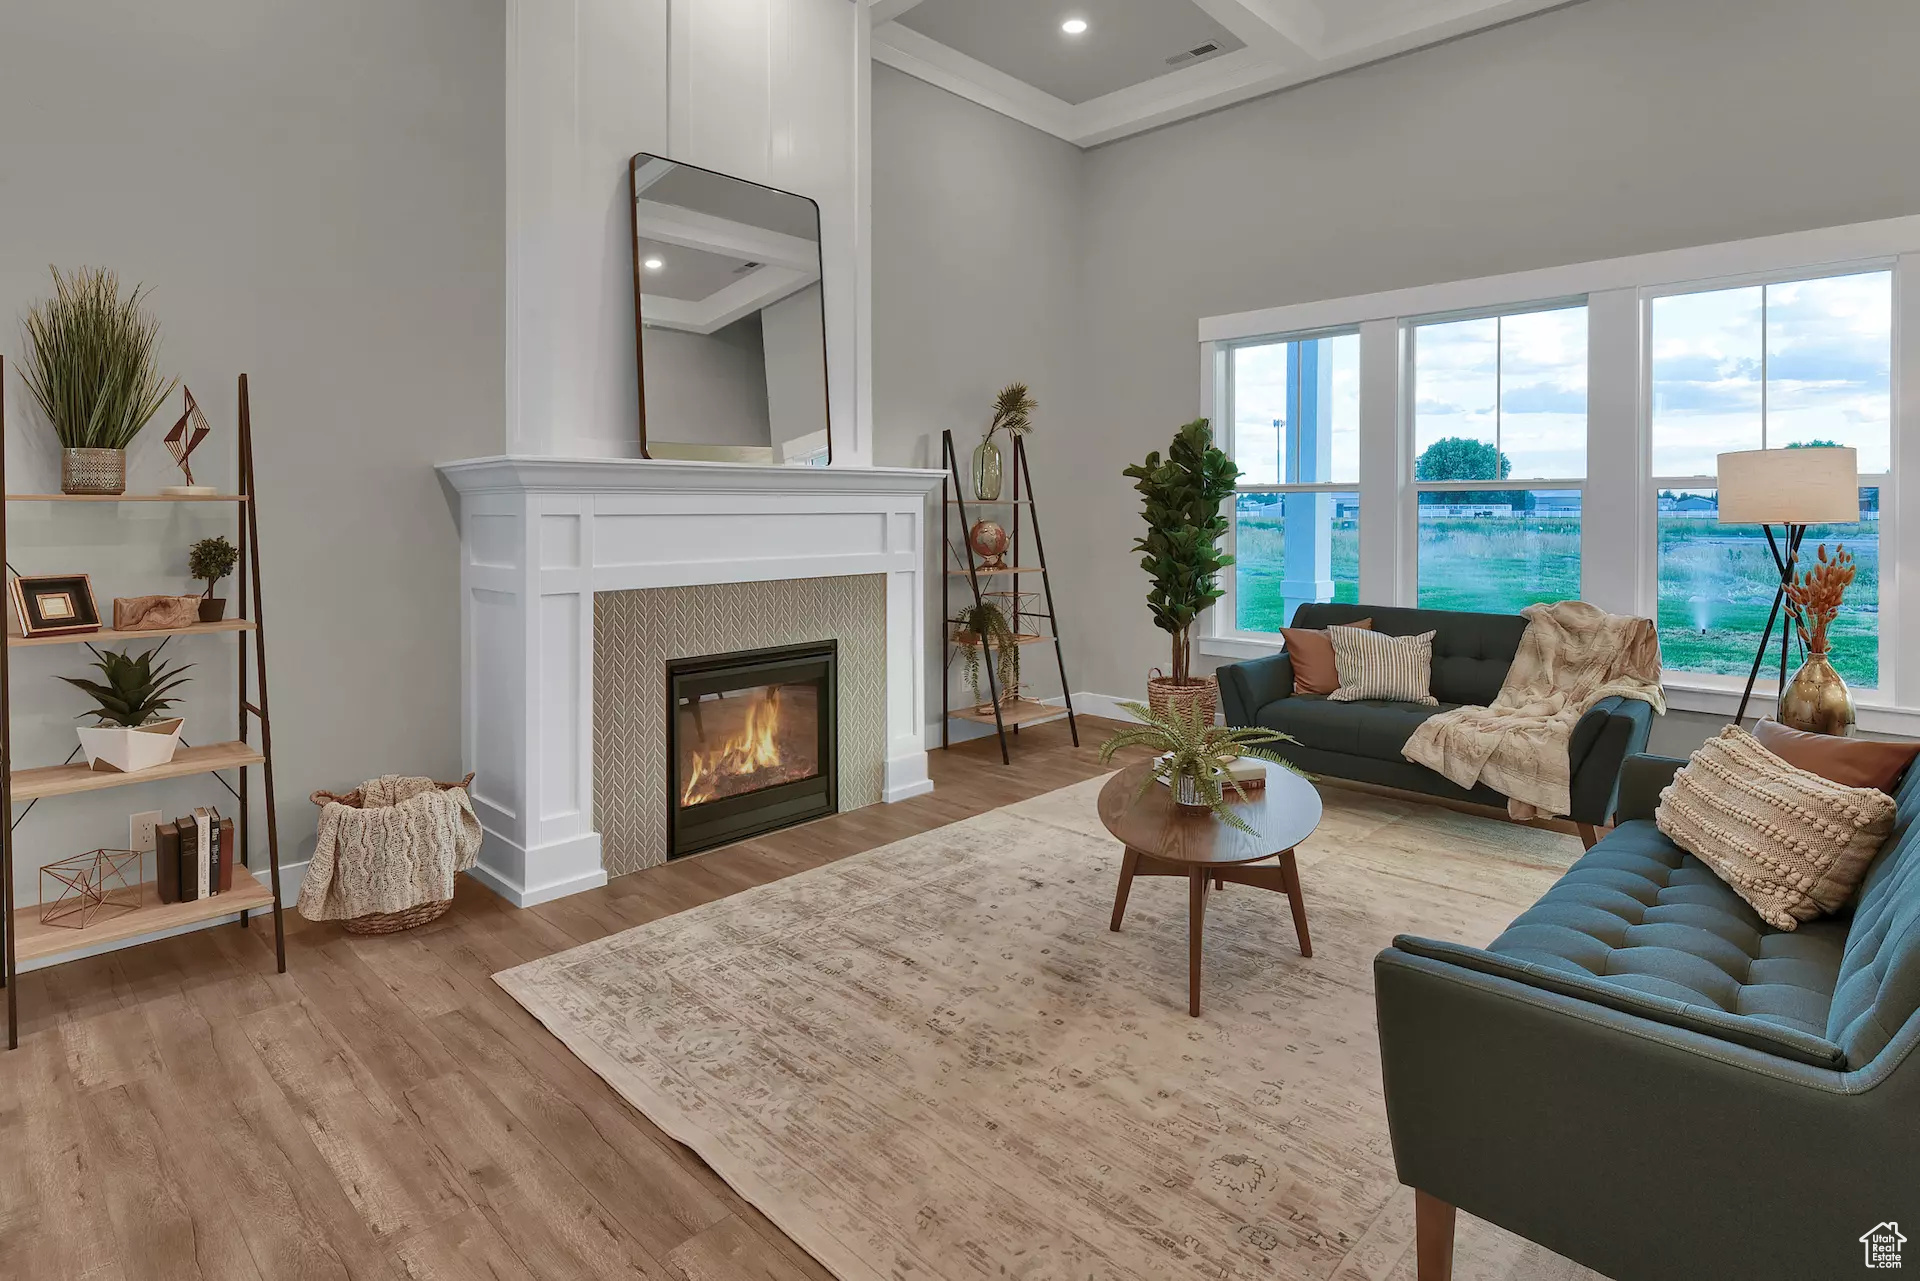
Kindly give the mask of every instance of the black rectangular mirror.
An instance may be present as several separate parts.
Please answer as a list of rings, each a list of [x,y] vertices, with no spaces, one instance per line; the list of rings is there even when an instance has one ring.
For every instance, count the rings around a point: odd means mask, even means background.
[[[831,452],[818,204],[810,199],[647,153],[635,154],[629,167],[641,456],[768,464],[827,465]]]

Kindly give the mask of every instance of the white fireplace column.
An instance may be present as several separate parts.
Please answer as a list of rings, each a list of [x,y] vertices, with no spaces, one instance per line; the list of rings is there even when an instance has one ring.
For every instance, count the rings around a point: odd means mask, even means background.
[[[500,456],[442,464],[439,469],[460,495],[463,760],[476,775],[472,796],[487,835],[474,874],[512,903],[528,906],[605,884],[599,833],[593,825],[593,611],[596,592],[876,573],[886,575],[887,734],[884,799],[895,802],[930,790],[924,744],[926,503],[945,473],[915,469],[771,467],[676,461]]]

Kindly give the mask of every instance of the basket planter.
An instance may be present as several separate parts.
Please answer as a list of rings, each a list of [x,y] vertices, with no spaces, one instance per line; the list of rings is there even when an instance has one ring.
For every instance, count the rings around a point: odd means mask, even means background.
[[[71,494],[121,495],[126,489],[126,451],[122,449],[90,448],[62,448],[61,453],[62,477],[62,493]]]
[[[1156,716],[1175,714],[1184,719],[1191,719],[1195,704],[1200,705],[1202,724],[1213,724],[1217,707],[1217,683],[1213,676],[1183,680],[1157,675],[1157,669],[1148,682],[1148,706]]]
[[[173,718],[139,727],[107,726],[83,727],[76,730],[90,768],[96,771],[130,773],[167,764],[173,759],[179,745],[184,718]]]

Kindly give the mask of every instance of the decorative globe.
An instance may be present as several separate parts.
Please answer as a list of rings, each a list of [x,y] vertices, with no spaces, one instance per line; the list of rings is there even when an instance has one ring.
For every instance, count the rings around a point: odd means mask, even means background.
[[[978,569],[996,569],[1005,568],[1003,557],[1009,542],[1007,531],[997,522],[983,519],[975,523],[969,531],[969,543],[975,554],[981,558]]]

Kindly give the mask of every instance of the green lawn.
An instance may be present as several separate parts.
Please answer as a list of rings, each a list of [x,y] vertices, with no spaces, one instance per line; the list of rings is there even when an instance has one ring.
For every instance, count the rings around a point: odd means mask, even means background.
[[[1772,601],[1777,574],[1759,529],[1722,526],[1710,519],[1666,517],[1659,522],[1660,587],[1658,616],[1664,665],[1668,670],[1745,677]],[[1470,520],[1425,521],[1420,524],[1420,602],[1423,607],[1513,613],[1531,603],[1580,597],[1580,521],[1563,517],[1526,517],[1508,521]],[[1856,526],[1816,527],[1808,533],[1807,548],[1846,540],[1860,566],[1845,609],[1830,631],[1837,670],[1857,689],[1878,686],[1878,528],[1872,521]],[[1280,516],[1242,512],[1237,523],[1238,626],[1244,631],[1271,631],[1288,624],[1281,595],[1284,537]],[[1335,521],[1332,531],[1332,567],[1337,602],[1358,603],[1358,522]]]

